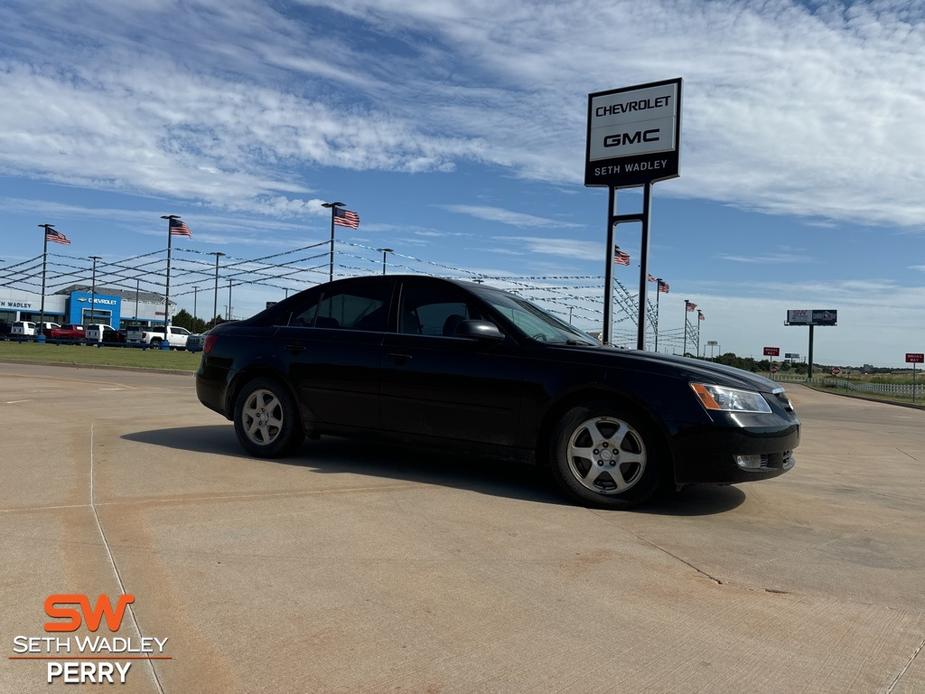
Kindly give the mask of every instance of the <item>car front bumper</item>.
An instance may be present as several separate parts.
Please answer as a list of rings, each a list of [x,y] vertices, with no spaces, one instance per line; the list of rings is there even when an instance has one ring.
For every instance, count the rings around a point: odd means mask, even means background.
[[[708,483],[731,484],[777,477],[795,466],[794,451],[800,443],[800,424],[797,419],[773,416],[771,422],[743,426],[731,419],[708,426],[691,429],[678,434],[673,441],[675,480],[677,484]]]

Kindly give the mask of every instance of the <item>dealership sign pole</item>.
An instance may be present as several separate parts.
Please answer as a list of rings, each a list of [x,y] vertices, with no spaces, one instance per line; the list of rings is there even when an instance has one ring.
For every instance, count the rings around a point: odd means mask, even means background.
[[[614,226],[622,222],[641,222],[641,241],[637,333],[637,350],[645,349],[645,319],[651,189],[653,183],[677,177],[679,173],[680,108],[682,80],[677,78],[589,94],[585,165],[585,186],[608,187],[608,207],[606,224],[605,287],[602,340],[610,344],[612,317],[612,278]],[[643,186],[643,203],[641,213],[616,215],[616,189]]]
[[[925,353],[906,353],[905,358],[906,363],[912,363],[912,369],[913,373],[912,380],[913,380],[912,399],[914,405],[916,401],[916,364],[925,362]]]

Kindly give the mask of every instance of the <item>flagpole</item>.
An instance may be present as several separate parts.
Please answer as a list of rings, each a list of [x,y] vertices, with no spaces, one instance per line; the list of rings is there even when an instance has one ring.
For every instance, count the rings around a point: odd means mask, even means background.
[[[700,358],[700,320],[701,322],[700,313],[700,309],[697,309],[697,357]]]
[[[657,285],[656,296],[655,332],[654,345],[654,351],[658,353],[658,341],[659,319],[659,310],[661,287],[662,280],[657,278],[656,285]]]
[[[341,202],[326,202],[321,204],[322,206],[331,210],[330,229],[330,240],[329,263],[329,281],[333,281],[334,271],[334,255],[335,233],[335,213],[337,207],[341,207],[345,204]]]
[[[169,340],[169,306],[170,278],[172,247],[171,220],[177,217],[174,215],[165,215],[160,218],[167,220],[168,232],[167,264],[166,269],[165,301],[164,314],[164,339],[161,345],[161,349],[169,351],[170,347]]]
[[[47,340],[44,334],[44,319],[46,283],[47,251],[48,235],[48,224],[37,225],[43,229],[43,237],[44,241],[43,250],[42,281],[42,289],[40,315],[39,332],[36,338],[36,342],[43,343]]]
[[[334,255],[335,233],[334,220],[336,207],[332,205],[331,208],[330,231],[330,242],[329,265],[329,281],[333,281],[334,263]]]
[[[687,316],[689,300],[685,298],[684,315],[683,340],[682,357],[686,356],[687,329]]]
[[[701,328],[701,324],[703,319],[702,316],[702,312],[698,310],[698,320],[697,343],[697,353],[698,359],[700,356],[700,344]]]

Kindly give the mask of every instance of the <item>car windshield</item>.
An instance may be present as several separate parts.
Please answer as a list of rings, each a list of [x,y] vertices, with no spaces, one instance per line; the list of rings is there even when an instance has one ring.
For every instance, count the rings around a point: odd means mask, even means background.
[[[482,289],[479,293],[481,297],[527,335],[537,341],[554,344],[581,345],[594,346],[598,344],[593,338],[526,300],[501,291]]]

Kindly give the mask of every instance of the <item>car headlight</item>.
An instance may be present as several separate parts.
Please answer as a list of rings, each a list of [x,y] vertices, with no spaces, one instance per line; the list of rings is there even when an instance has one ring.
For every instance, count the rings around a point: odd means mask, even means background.
[[[772,411],[768,403],[761,394],[757,392],[709,384],[692,383],[691,386],[705,409],[714,411],[768,413]]]

